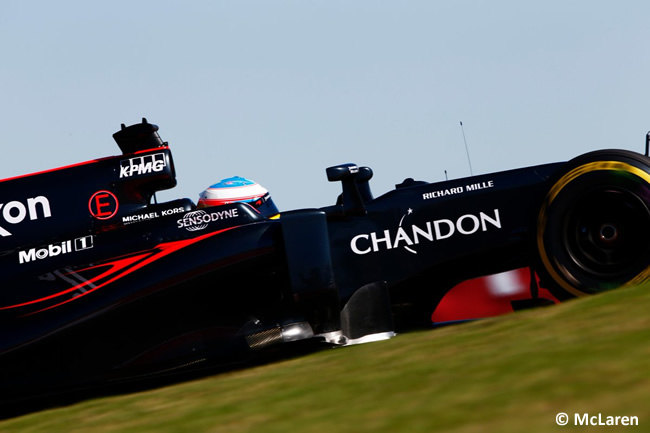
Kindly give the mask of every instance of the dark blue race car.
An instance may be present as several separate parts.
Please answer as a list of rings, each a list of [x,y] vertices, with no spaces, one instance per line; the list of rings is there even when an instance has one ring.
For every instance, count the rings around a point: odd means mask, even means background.
[[[187,197],[159,204],[154,193],[177,185],[171,149],[158,135],[158,126],[144,122],[123,128],[114,135],[122,154],[0,181],[0,368],[4,401],[59,389],[168,375],[231,362],[265,350],[307,341],[333,345],[346,345],[393,337],[396,332],[431,325],[431,312],[450,289],[465,280],[514,269],[528,268],[534,273],[526,306],[544,305],[548,300],[539,296],[540,285],[559,299],[593,294],[646,281],[650,273],[650,157],[621,149],[597,151],[567,161],[435,183],[406,179],[394,189],[374,198],[369,185],[372,169],[347,163],[325,170],[329,181],[342,183],[342,194],[320,208],[278,212],[269,194],[261,193],[228,199],[207,196],[199,206]]]

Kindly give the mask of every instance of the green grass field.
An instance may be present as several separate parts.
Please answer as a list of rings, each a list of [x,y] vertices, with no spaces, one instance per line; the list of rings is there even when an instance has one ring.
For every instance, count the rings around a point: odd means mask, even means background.
[[[228,373],[138,393],[107,397],[0,421],[0,432],[283,432],[463,432],[650,431],[650,289],[641,287],[573,301],[560,305],[466,324],[398,336],[392,340],[344,348],[331,349],[267,365]],[[573,413],[608,416],[638,416],[639,427],[573,426]],[[557,426],[556,414],[560,412],[568,413],[571,419],[568,426]]]

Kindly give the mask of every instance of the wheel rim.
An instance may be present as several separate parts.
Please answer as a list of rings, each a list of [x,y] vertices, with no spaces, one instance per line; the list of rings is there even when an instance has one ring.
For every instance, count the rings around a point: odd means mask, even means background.
[[[581,271],[603,279],[602,283],[619,282],[620,278],[624,278],[639,266],[643,266],[642,261],[649,255],[650,215],[645,204],[636,194],[621,188],[607,188],[593,191],[583,195],[571,208],[567,213],[564,228],[565,243],[568,255]]]

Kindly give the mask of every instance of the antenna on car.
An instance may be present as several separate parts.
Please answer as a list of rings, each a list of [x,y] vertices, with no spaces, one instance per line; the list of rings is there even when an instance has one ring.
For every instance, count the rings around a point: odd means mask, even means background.
[[[469,153],[466,139],[464,130],[463,123],[464,122],[460,121],[460,125],[462,133],[466,151],[470,170],[470,175],[474,176],[473,175],[473,172],[471,162]]]

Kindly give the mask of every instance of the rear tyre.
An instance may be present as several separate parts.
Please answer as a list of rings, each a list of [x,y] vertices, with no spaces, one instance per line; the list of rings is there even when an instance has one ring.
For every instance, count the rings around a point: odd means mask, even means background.
[[[650,279],[650,178],[650,159],[632,152],[619,150],[591,152],[570,161],[549,191],[541,208],[537,223],[537,247],[541,264],[540,273],[552,292],[560,298],[593,294],[625,286],[638,285]]]

